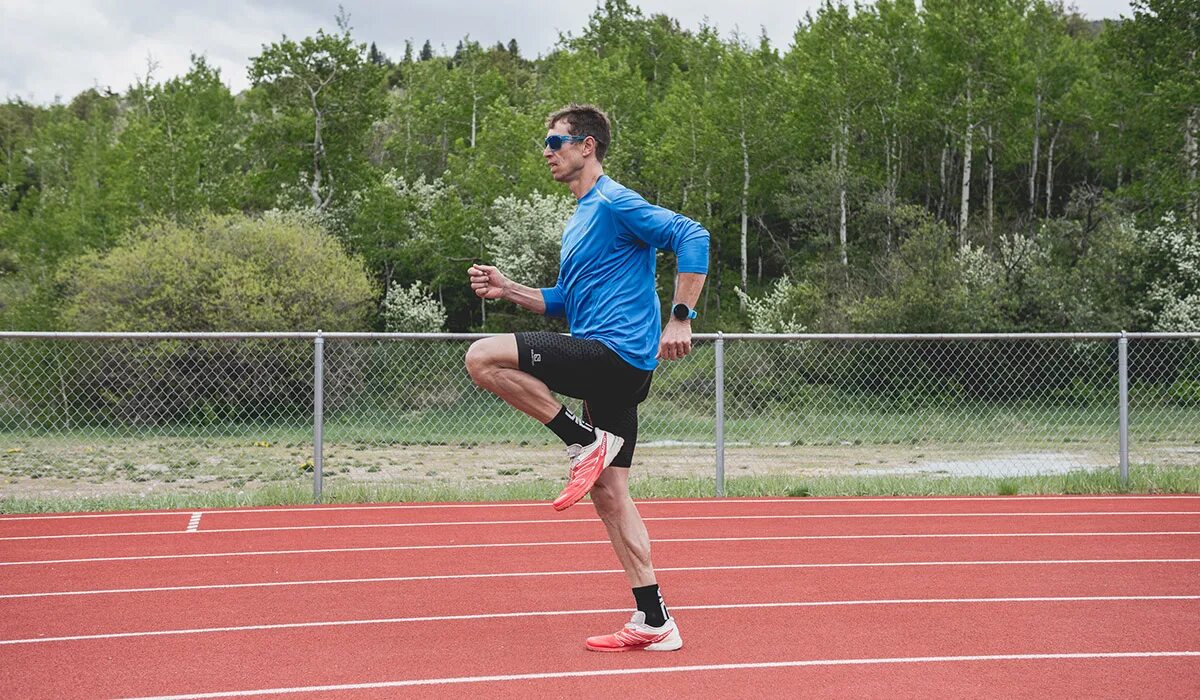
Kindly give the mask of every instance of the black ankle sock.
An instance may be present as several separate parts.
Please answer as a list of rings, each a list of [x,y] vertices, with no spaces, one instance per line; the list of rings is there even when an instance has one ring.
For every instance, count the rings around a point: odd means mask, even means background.
[[[645,614],[645,624],[654,627],[660,627],[664,625],[669,616],[657,583],[648,586],[638,587],[632,589],[637,605],[637,609]]]
[[[567,445],[578,444],[585,447],[595,441],[595,432],[593,427],[572,413],[563,405],[557,415],[546,425]]]

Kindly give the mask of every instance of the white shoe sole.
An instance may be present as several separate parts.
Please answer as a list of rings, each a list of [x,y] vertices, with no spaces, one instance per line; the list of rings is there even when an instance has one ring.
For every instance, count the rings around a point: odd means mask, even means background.
[[[644,648],[645,651],[674,651],[680,649],[683,645],[682,639],[677,627],[667,638],[662,641],[650,645]]]

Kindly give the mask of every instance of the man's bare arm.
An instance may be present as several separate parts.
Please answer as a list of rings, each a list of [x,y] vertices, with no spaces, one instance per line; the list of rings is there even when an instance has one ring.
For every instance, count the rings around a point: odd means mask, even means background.
[[[675,360],[685,356],[691,352],[691,320],[680,320],[670,315],[662,334],[658,355],[659,359]],[[678,273],[676,279],[676,288],[672,304],[683,303],[694,309],[707,276],[700,273]]]
[[[678,273],[676,279],[676,290],[672,305],[682,302],[690,308],[695,308],[700,296],[701,291],[706,280],[706,275],[699,273]]]
[[[530,287],[513,282],[492,266],[475,264],[468,271],[473,291],[478,297],[486,299],[505,299],[538,314],[545,314],[546,304],[540,289]]]

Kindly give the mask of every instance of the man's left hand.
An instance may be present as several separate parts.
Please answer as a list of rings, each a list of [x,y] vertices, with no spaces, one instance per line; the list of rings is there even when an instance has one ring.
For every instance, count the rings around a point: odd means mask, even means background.
[[[674,360],[682,358],[691,352],[691,339],[692,333],[690,321],[682,321],[672,318],[667,324],[663,331],[658,352],[658,359]]]

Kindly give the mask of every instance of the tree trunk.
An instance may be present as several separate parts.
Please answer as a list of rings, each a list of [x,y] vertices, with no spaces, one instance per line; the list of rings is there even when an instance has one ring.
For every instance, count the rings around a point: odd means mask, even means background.
[[[1192,193],[1187,205],[1189,212],[1193,231],[1200,231],[1200,196],[1196,191],[1197,178],[1200,167],[1200,152],[1197,141],[1197,132],[1200,127],[1200,107],[1193,107],[1189,112],[1184,137],[1184,146],[1185,160],[1188,165],[1188,175],[1190,188]]]
[[[938,210],[938,218],[944,220],[945,218],[946,196],[946,172],[948,152],[948,144],[944,143],[941,155],[939,170],[939,187]]]
[[[477,103],[479,99],[478,95],[473,95],[472,106],[471,125],[470,146],[473,150],[476,145],[477,106]]]
[[[970,89],[968,86],[967,99],[967,120],[964,147],[960,213],[958,225],[960,247],[965,244],[965,233],[969,220],[970,184],[972,165],[973,139],[973,127],[971,109],[971,96]]]
[[[406,117],[405,122],[406,133],[404,149],[404,170],[406,177],[410,172],[409,168],[411,147],[412,141],[412,122],[411,117]]]
[[[741,226],[740,237],[741,273],[742,290],[747,290],[748,269],[747,250],[748,215],[748,195],[750,183],[750,168],[746,132],[743,124],[740,137],[743,159],[743,185],[741,199]],[[744,311],[745,304],[743,300],[742,305]]]
[[[1055,144],[1060,131],[1062,123],[1060,119],[1056,124],[1049,145],[1047,153],[1046,196],[1045,217],[1050,218],[1052,214],[1053,174]]]
[[[1200,192],[1197,192],[1197,178],[1200,167],[1200,150],[1197,143],[1197,132],[1200,127],[1200,107],[1193,104],[1188,114],[1184,143],[1185,159],[1188,165],[1188,177],[1191,195],[1187,204],[1193,230],[1193,234],[1200,235]],[[1189,54],[1188,68],[1190,69],[1195,65],[1197,50],[1194,45]],[[1193,9],[1191,15],[1193,26],[1197,18],[1197,11]],[[1194,70],[1187,71],[1194,74]]]
[[[720,254],[720,238],[714,235],[712,239],[712,249],[710,253],[710,268],[717,276],[715,285],[717,293],[715,302],[717,318],[720,314],[720,281],[719,276]],[[706,216],[705,223],[709,225],[712,219],[712,208],[709,196],[709,187],[710,165],[706,161],[704,181],[704,199],[706,207]],[[705,284],[703,307],[703,312],[708,318],[708,311],[709,293],[715,284]],[[694,157],[692,162],[697,162]],[[695,134],[693,129],[693,140]]]
[[[1029,182],[1029,193],[1030,215],[1032,219],[1036,216],[1036,181],[1039,157],[1041,105],[1042,98],[1041,91],[1041,82],[1039,77],[1036,84],[1035,103],[1035,119],[1033,133],[1033,141]]]
[[[995,163],[993,145],[993,128],[990,123],[987,128],[987,213],[986,232],[988,243],[992,242],[993,235],[994,215],[994,165]]]
[[[441,150],[441,154],[440,169],[444,172],[448,167],[448,154],[449,150],[448,141],[448,133],[445,125],[443,123],[443,127],[440,140]]]
[[[682,184],[682,195],[681,210],[687,211],[688,200],[690,191],[694,186],[695,167],[687,167],[687,179]],[[694,165],[698,160],[698,151],[695,120],[694,113],[690,115],[690,131],[692,147],[692,157],[691,161]]]
[[[932,188],[931,177],[932,169],[929,164],[929,152],[928,148],[921,148],[922,171],[925,175],[925,197],[924,206],[927,211],[931,210],[932,204]]]
[[[848,174],[847,169],[847,150],[848,128],[847,120],[843,117],[839,128],[837,144],[838,154],[837,175],[839,190],[839,228],[840,260],[844,268],[848,267],[847,209],[846,203]]]
[[[323,209],[322,199],[320,193],[320,188],[322,180],[322,173],[320,164],[323,153],[323,143],[322,136],[323,116],[317,104],[315,92],[310,92],[315,119],[315,131],[313,145],[313,173],[310,185],[310,193],[315,208],[318,212]]]
[[[888,251],[892,251],[892,237],[894,225],[894,214],[896,190],[894,178],[892,134],[890,132],[885,141],[886,165],[885,204],[886,208],[886,217],[885,246]]]

